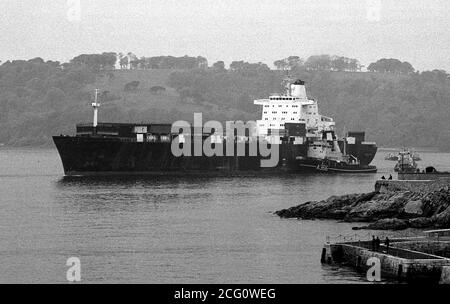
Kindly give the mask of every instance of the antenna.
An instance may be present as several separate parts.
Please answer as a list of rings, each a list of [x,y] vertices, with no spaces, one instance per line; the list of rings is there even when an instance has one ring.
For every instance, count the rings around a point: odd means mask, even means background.
[[[344,147],[343,147],[344,149],[343,154],[346,155],[346,150],[347,138],[348,136],[346,134],[346,127],[344,124],[343,134],[344,132]]]
[[[92,106],[94,110],[93,127],[96,128],[98,124],[98,108],[100,107],[100,103],[98,103],[98,95],[99,89],[95,89],[95,100],[92,104]]]

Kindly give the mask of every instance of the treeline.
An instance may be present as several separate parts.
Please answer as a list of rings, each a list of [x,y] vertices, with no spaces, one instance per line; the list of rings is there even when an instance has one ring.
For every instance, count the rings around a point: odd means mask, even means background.
[[[354,59],[341,56],[319,55],[315,55],[309,57],[306,61],[298,56],[290,56],[287,58],[281,59],[274,62],[274,66],[279,70],[292,70],[301,67],[303,67],[308,70],[315,71],[351,71],[353,72],[361,70],[362,66],[357,59]]]
[[[226,70],[224,61],[217,61],[209,67],[207,58],[201,56],[193,57],[187,55],[180,57],[169,56],[139,57],[131,52],[126,54],[111,52],[106,52],[99,54],[83,54],[75,57],[67,63],[62,64],[63,69],[71,66],[84,65],[97,72],[107,70],[113,70],[117,67],[121,69],[137,69],[141,70],[154,69],[174,69],[178,70],[195,69],[201,69]],[[277,70],[286,70],[305,69],[309,71],[341,71],[352,72],[361,71],[364,66],[357,59],[340,56],[323,54],[325,55],[314,55],[309,57],[305,60],[297,56],[290,56],[286,58],[274,61],[273,64]],[[381,73],[410,74],[415,72],[414,67],[408,62],[403,62],[397,59],[389,59],[383,58],[368,65],[367,71]],[[229,66],[229,70],[253,74],[270,70],[268,65],[261,62],[255,63],[251,63],[243,61],[232,61]]]
[[[208,68],[208,62],[206,58],[201,56],[191,57],[186,55],[181,57],[168,56],[142,57],[138,58],[135,54],[130,52],[126,56],[122,53],[117,54],[117,59],[119,63],[121,69],[185,69],[204,68]]]
[[[318,55],[310,56],[306,61],[298,56],[290,56],[286,58],[274,61],[274,66],[279,70],[294,70],[299,68],[303,68],[309,71],[341,71],[352,72],[361,71],[364,66],[357,59],[334,55],[335,56],[325,55]],[[397,59],[388,59],[384,58],[369,64],[367,70],[371,72],[403,74],[410,74],[415,72],[415,70],[409,62],[402,62]]]
[[[97,73],[98,72],[108,70],[113,70],[117,68],[122,69],[138,69],[142,70],[151,69],[181,69],[208,68],[208,62],[206,58],[201,56],[193,57],[185,55],[181,57],[167,56],[142,57],[138,58],[134,53],[130,52],[126,54],[111,52],[104,52],[100,54],[82,54],[75,57],[68,62],[61,65],[61,67],[66,69],[75,66],[85,66]],[[55,62],[59,66],[60,62]]]
[[[64,65],[67,69],[71,65],[76,65],[80,66],[83,65],[92,69],[97,72],[101,70],[114,70],[117,60],[117,54],[113,52],[106,52],[101,54],[84,54],[74,57],[69,63]]]
[[[410,74],[414,72],[415,70],[412,65],[408,62],[401,62],[400,60],[396,59],[387,59],[383,58],[374,63],[370,64],[367,69],[371,72],[389,73],[406,74]]]

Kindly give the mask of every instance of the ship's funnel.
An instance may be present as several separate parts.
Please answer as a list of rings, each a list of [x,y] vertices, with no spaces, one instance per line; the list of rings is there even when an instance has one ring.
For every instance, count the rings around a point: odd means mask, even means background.
[[[305,84],[305,82],[301,80],[298,80],[296,81],[290,85],[291,92],[291,96],[307,99]]]

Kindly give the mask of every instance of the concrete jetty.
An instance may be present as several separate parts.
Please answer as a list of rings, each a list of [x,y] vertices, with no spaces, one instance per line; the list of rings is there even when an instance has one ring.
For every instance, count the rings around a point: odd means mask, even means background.
[[[373,257],[378,258],[380,262],[382,276],[404,281],[420,281],[450,284],[450,229],[426,230],[422,236],[391,239],[389,248],[382,244],[378,250],[373,250],[371,240],[362,240],[356,239],[333,242],[327,241],[324,245],[321,258],[322,263],[338,263],[349,265],[360,271],[365,271],[371,267],[366,265],[368,260]],[[429,193],[435,191],[439,194],[448,192],[450,185],[450,179],[444,178],[428,179],[388,180],[378,180],[375,184],[375,192],[380,195],[392,193]],[[438,202],[447,210],[446,196],[439,198]],[[422,200],[417,200],[421,205],[416,202],[402,206],[405,210],[409,210],[407,206],[416,204],[422,208],[423,204]],[[435,223],[429,227],[448,227],[447,223],[439,226]],[[419,220],[427,220],[419,216]],[[379,206],[383,206],[383,199]]]
[[[398,179],[401,180],[445,180],[450,181],[450,172],[433,172],[429,173],[425,172],[418,172],[414,173],[408,172],[399,172],[398,175]]]
[[[407,191],[418,192],[435,191],[443,188],[450,187],[450,179],[446,180],[442,179],[443,180],[376,180],[374,188],[376,192],[385,193],[391,191]]]
[[[432,234],[427,234],[422,237],[391,239],[389,249],[385,245],[381,245],[378,251],[372,250],[372,241],[354,241],[331,243],[329,242],[325,243],[322,251],[321,262],[330,264],[334,263],[352,266],[358,271],[366,271],[370,267],[365,264],[370,258],[375,257],[380,260],[381,272],[381,276],[408,282],[421,281],[433,283],[437,283],[450,284],[450,237],[448,237],[449,229],[443,230],[434,230]]]

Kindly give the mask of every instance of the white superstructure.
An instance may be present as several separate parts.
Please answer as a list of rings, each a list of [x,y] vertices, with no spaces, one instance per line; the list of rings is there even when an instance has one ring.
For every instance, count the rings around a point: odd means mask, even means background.
[[[286,92],[284,95],[272,95],[266,99],[258,99],[254,101],[254,104],[263,106],[262,113],[262,119],[257,121],[257,130],[258,136],[266,136],[274,133],[270,130],[277,130],[280,134],[285,128],[285,123],[305,123],[308,137],[312,137],[321,136],[322,131],[333,130],[335,125],[333,119],[319,114],[318,105],[316,100],[307,97],[304,82],[300,80],[293,82],[287,79]]]

